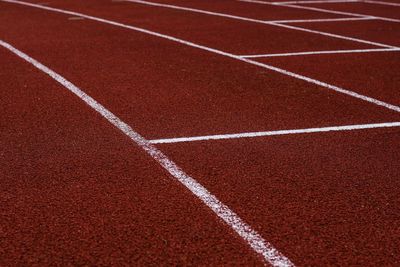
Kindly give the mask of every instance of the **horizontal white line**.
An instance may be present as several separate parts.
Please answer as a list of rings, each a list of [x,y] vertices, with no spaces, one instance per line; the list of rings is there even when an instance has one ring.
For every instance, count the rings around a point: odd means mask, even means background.
[[[327,22],[346,21],[352,21],[369,20],[373,20],[377,18],[371,17],[349,17],[347,18],[336,18],[318,19],[307,19],[289,20],[281,20],[269,21],[267,22],[276,23],[306,23],[323,22]]]
[[[274,2],[269,2],[272,4],[305,4],[322,3],[342,3],[353,2],[357,2],[361,0],[314,0],[316,1],[311,0],[309,1],[292,1]]]
[[[280,57],[295,56],[308,55],[329,54],[335,54],[356,53],[364,53],[379,52],[383,52],[400,51],[400,48],[392,49],[388,49],[385,48],[381,49],[367,49],[347,50],[341,50],[321,51],[316,51],[300,52],[288,53],[268,54],[248,55],[243,55],[240,57],[247,58],[256,58],[275,57]]]
[[[224,17],[239,20],[246,21],[263,24],[286,28],[293,30],[301,31],[330,37],[340,39],[356,42],[377,46],[381,47],[394,48],[394,46],[384,44],[376,42],[369,41],[361,39],[344,36],[315,30],[311,30],[306,28],[298,27],[261,20],[238,16],[223,13],[215,12],[199,9],[185,7],[167,4],[153,2],[141,0],[126,0],[126,2],[130,2],[140,4],[167,8],[192,12],[210,15]],[[363,18],[367,18],[365,15]]]
[[[219,200],[204,187],[193,178],[187,174],[163,153],[151,144],[148,140],[143,137],[110,111],[75,85],[56,72],[19,50],[4,41],[0,40],[0,45],[35,67],[49,76],[79,98],[127,136],[138,146],[142,149],[168,172],[172,176],[190,191],[209,208],[243,239],[248,243],[253,250],[263,256],[263,258],[274,266],[294,266],[292,262],[278,251],[269,243],[263,239],[260,235],[247,224],[233,211]]]
[[[200,141],[215,140],[232,139],[245,138],[249,138],[271,136],[283,135],[298,134],[310,133],[327,132],[346,131],[366,129],[384,128],[395,127],[400,127],[400,122],[392,122],[388,123],[366,124],[355,125],[339,126],[316,128],[297,129],[287,130],[268,131],[260,132],[252,132],[232,134],[212,135],[189,137],[172,138],[162,139],[156,139],[148,141],[153,144],[163,144],[170,143],[189,142]]]
[[[400,3],[396,3],[390,2],[381,1],[365,0],[361,0],[361,2],[369,3],[374,4],[386,5],[391,6],[396,6],[400,7]]]

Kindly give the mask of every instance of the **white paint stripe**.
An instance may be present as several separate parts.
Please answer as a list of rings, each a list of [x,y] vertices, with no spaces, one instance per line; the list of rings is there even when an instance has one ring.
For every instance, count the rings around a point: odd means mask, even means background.
[[[390,123],[364,124],[358,125],[337,126],[317,128],[298,129],[288,130],[267,131],[261,132],[252,132],[232,134],[208,135],[204,136],[186,137],[174,138],[158,139],[150,140],[150,143],[155,144],[177,143],[182,142],[206,141],[211,140],[237,139],[240,138],[249,138],[271,136],[283,135],[300,134],[311,133],[328,132],[347,131],[367,129],[387,128],[392,127],[400,127],[400,122],[392,122]]]
[[[369,3],[374,4],[386,5],[391,6],[395,6],[400,7],[400,3],[387,2],[383,1],[379,1],[365,0],[361,0],[361,2]]]
[[[247,224],[235,213],[228,207],[220,201],[205,188],[193,178],[188,175],[162,152],[156,148],[148,141],[110,111],[69,81],[60,75],[39,62],[4,41],[0,40],[0,45],[31,64],[49,76],[77,96],[92,108],[100,114],[113,125],[126,135],[135,143],[140,147],[157,162],[177,180],[181,183],[197,197],[240,236],[247,242],[254,251],[263,256],[264,260],[275,266],[295,266],[292,262],[278,251],[269,243],[263,239],[260,235]]]
[[[14,0],[0,0],[0,1],[23,5],[37,8],[60,13],[82,17],[91,20],[135,31],[147,34],[189,46],[237,60],[273,71],[320,86],[330,90],[356,98],[368,102],[378,105],[397,112],[400,112],[400,107],[395,105],[390,104],[352,91],[329,84],[309,77],[298,74],[279,68],[249,59],[243,58],[239,56],[216,49],[197,44],[181,39],[152,31],[137,27],[124,24],[117,22],[75,12],[54,8],[37,5],[30,3]]]
[[[296,8],[306,10],[310,10],[317,11],[325,13],[339,14],[344,15],[355,16],[366,17],[370,17],[380,20],[392,22],[400,22],[400,20],[398,19],[389,18],[385,17],[371,15],[356,13],[348,12],[344,12],[333,10],[319,8],[302,6],[292,5],[283,5],[281,6]]]
[[[311,30],[306,28],[285,25],[268,21],[259,20],[250,18],[232,15],[223,13],[213,12],[205,10],[190,8],[180,6],[158,3],[148,1],[138,0],[125,0],[126,2],[130,2],[134,3],[147,5],[167,8],[186,11],[204,14],[216,16],[225,17],[238,20],[246,21],[263,24],[279,27],[288,28],[294,30],[317,34],[334,38],[342,39],[350,41],[362,43],[381,47],[394,48],[394,46],[384,44],[376,42],[369,41],[361,39],[344,36],[341,35],[328,33],[315,30]]]
[[[375,42],[360,39],[356,38],[349,37],[336,34],[318,31],[300,27],[296,26],[288,25],[285,24],[271,23],[271,25],[279,25],[282,27],[294,30],[297,30],[305,32],[314,33],[322,35],[340,39],[352,41],[367,44],[381,47],[392,48],[399,48],[394,46],[393,46]]]
[[[268,22],[275,23],[307,23],[326,22],[347,21],[352,21],[369,20],[373,20],[377,18],[371,17],[349,17],[347,18],[337,18],[319,19],[307,19],[301,20],[303,19],[295,20],[280,20],[270,21]]]
[[[269,2],[272,4],[305,4],[322,3],[343,3],[354,2],[358,2],[361,0],[317,0],[315,1],[311,0],[309,1],[292,1],[274,2]]]
[[[394,22],[400,22],[400,20],[391,18],[376,16],[363,14],[348,12],[326,9],[319,8],[306,6],[302,6],[289,4],[280,4],[276,1],[274,4],[257,0],[236,0],[236,1],[252,3],[262,4],[280,6],[295,8],[305,10],[319,11],[318,12],[334,14],[350,16],[361,17],[371,17],[380,20]]]
[[[356,53],[362,53],[381,52],[385,52],[400,51],[400,47],[399,49],[388,49],[385,48],[381,49],[368,49],[348,50],[341,50],[321,51],[314,51],[302,52],[288,53],[268,54],[248,55],[243,55],[240,57],[247,58],[257,58],[274,57],[278,57],[297,56],[308,55],[329,54],[335,54]]]

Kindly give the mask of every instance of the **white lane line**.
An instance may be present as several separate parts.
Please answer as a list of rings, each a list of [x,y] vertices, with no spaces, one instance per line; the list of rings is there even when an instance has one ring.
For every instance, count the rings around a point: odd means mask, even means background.
[[[340,50],[320,51],[296,52],[292,53],[288,53],[268,54],[248,55],[241,55],[241,57],[246,58],[257,58],[276,57],[299,56],[306,55],[330,54],[336,54],[357,53],[366,53],[383,52],[387,52],[400,51],[400,47],[399,49],[390,49],[384,48],[382,49],[368,49],[348,50]]]
[[[379,1],[365,0],[359,0],[362,2],[374,4],[386,5],[391,6],[395,6],[400,7],[400,3],[396,3],[383,1]]]
[[[252,3],[270,5],[287,7],[300,9],[305,10],[318,11],[316,12],[328,13],[333,14],[350,16],[361,17],[371,17],[380,20],[394,22],[400,22],[400,19],[396,19],[390,18],[371,15],[362,14],[356,13],[339,11],[335,10],[326,9],[313,7],[296,5],[292,4],[280,4],[277,2],[274,4],[267,2],[256,0],[236,0],[236,1]]]
[[[59,74],[4,41],[0,40],[0,45],[46,74],[77,96],[88,105],[102,116],[113,125],[126,135],[137,145],[141,148],[177,180],[187,188],[243,239],[249,244],[252,249],[263,257],[265,261],[275,266],[295,266],[292,262],[266,241],[254,230],[247,224],[233,211],[219,200],[204,187],[193,178],[187,174],[163,153],[155,147],[146,139],[136,132],[128,125],[86,93]]]
[[[313,30],[296,26],[283,24],[273,23],[269,23],[272,25],[279,25],[282,27],[294,30],[297,30],[305,32],[314,33],[322,35],[340,39],[357,42],[376,46],[388,48],[399,48],[397,47],[376,42],[369,41],[357,38],[349,37],[341,35],[330,33]]]
[[[199,9],[185,7],[167,4],[153,2],[141,0],[125,0],[126,2],[130,2],[140,4],[154,6],[186,11],[204,14],[223,17],[239,20],[269,25],[273,26],[286,28],[294,30],[316,34],[345,40],[350,41],[376,46],[390,48],[394,48],[394,46],[384,44],[376,42],[369,41],[357,38],[354,38],[340,35],[314,30],[312,30],[305,28],[281,24],[273,22],[244,17],[223,13],[215,12]],[[362,17],[366,19],[371,17]]]
[[[228,134],[210,135],[202,136],[186,137],[174,138],[158,139],[150,140],[150,143],[155,144],[165,144],[170,143],[191,142],[199,141],[220,140],[229,139],[248,138],[283,135],[300,134],[312,133],[327,132],[347,131],[367,129],[387,128],[394,127],[400,127],[400,122],[391,122],[389,123],[365,124],[357,125],[335,126],[330,127],[314,128],[299,129],[285,130],[269,131],[257,132],[251,132],[232,134]]]
[[[269,2],[272,4],[297,4],[322,3],[341,3],[356,2],[363,1],[361,0],[314,0],[311,0],[307,1],[292,1],[274,2]]]
[[[290,23],[288,24],[295,23],[307,23],[326,22],[346,21],[351,21],[370,20],[374,20],[377,18],[371,17],[350,17],[346,18],[337,18],[317,19],[308,19],[288,20],[279,20],[269,21],[267,22],[276,23]]]
[[[344,15],[355,16],[366,17],[370,17],[374,18],[378,20],[393,22],[400,22],[400,19],[396,19],[384,17],[379,16],[371,15],[356,13],[348,12],[344,12],[333,10],[318,8],[302,6],[294,5],[283,5],[281,6],[296,8],[306,10],[312,10],[327,13],[339,14]]]
[[[143,33],[161,38],[196,48],[213,53],[244,62],[279,73],[320,86],[327,89],[346,95],[392,110],[396,112],[400,112],[400,107],[380,100],[357,93],[353,91],[329,84],[312,78],[295,73],[276,67],[249,59],[243,58],[238,55],[233,54],[216,49],[197,44],[171,36],[152,31],[138,27],[128,25],[113,21],[76,12],[56,8],[41,6],[26,2],[14,0],[0,0],[0,1],[5,2],[27,6],[59,13],[82,17],[87,19],[123,28]]]

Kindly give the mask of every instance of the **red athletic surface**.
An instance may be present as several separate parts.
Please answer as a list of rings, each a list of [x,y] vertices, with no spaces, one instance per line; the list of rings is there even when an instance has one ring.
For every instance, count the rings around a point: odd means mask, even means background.
[[[10,6],[23,17],[28,16],[35,18],[30,21],[20,20],[5,28],[13,30],[6,31],[7,40],[58,71],[84,89],[91,95],[148,138],[170,137],[269,130],[287,129],[393,121],[398,119],[398,114],[389,110],[329,91],[326,89],[233,60],[192,48],[181,46],[169,41],[86,20],[80,21],[67,21],[68,16],[22,7]],[[21,35],[17,32],[23,29],[25,34]],[[10,12],[9,21],[15,16]],[[68,31],[59,31],[68,26]],[[78,61],[80,68],[75,67]]]
[[[399,92],[400,84],[400,77],[398,68],[400,61],[400,54],[397,52],[383,52],[381,53],[368,53],[338,54],[303,56],[290,57],[260,58],[256,60],[258,61],[269,64],[311,77],[352,90],[361,94],[367,95],[396,105],[400,105],[400,96]]]
[[[348,36],[381,43],[383,44],[395,46],[400,46],[400,23],[386,21],[374,20],[369,20],[365,21],[344,21],[340,22],[302,23],[296,23],[291,25],[298,26],[313,30],[321,31]]]
[[[400,19],[400,7],[396,6],[390,6],[377,4],[363,3],[354,2],[352,3],[334,3],[312,4],[307,4],[303,6],[309,6],[321,8],[331,10],[356,13],[359,14],[376,16],[396,19]]]
[[[1,112],[0,153],[0,265],[247,265],[262,265],[261,259],[227,226],[181,185],[176,182],[136,145],[63,87],[13,54],[0,47]],[[172,137],[400,121],[399,113],[252,65],[148,35],[87,20],[68,20],[71,16],[0,2],[0,38],[33,57],[74,83],[148,139]],[[299,266],[356,265],[384,266],[400,264],[400,212],[399,208],[400,128],[391,128],[332,133],[323,133],[160,145],[161,150],[226,204],[281,252]],[[125,3],[104,1],[69,2],[57,0],[50,5],[142,27],[234,53],[275,53],[323,50],[371,48],[358,43],[234,20]],[[349,89],[396,105],[400,104],[398,92],[400,59],[396,51],[371,54],[316,55],[304,57],[265,58],[257,60]],[[329,14],[279,8],[275,13],[268,7],[224,1],[212,2],[189,1],[187,6],[258,18],[281,19],[328,18]],[[373,41],[390,41],[396,39],[373,39],[380,36],[369,29],[363,38]],[[322,24],[334,32],[340,24]],[[354,30],[344,35],[357,37]],[[383,32],[391,31],[382,23]]]
[[[51,79],[6,51],[0,50],[2,65],[7,67],[1,69],[1,135],[0,196],[1,200],[0,213],[1,218],[0,266],[29,265],[41,266],[52,265],[146,265],[160,263],[171,265],[202,264],[210,265],[233,264],[256,264],[258,260],[241,241],[195,198],[174,181],[162,170],[139,148],[81,101]]]
[[[214,12],[225,13],[233,15],[253,18],[263,20],[277,20],[300,19],[309,19],[332,18],[342,17],[344,16],[333,14],[321,14],[320,12],[312,11],[307,11],[276,6],[268,5],[257,5],[257,9],[253,4],[238,1],[224,0],[204,1],[200,0],[158,0],[157,3],[161,3],[186,7],[205,10]]]
[[[330,265],[343,266],[382,266],[395,265],[400,262],[398,250],[400,246],[400,206],[399,190],[400,146],[398,141],[400,130],[381,130],[344,134],[324,134],[284,137],[271,137],[245,140],[215,141],[195,143],[162,145],[161,147],[184,168],[235,210],[258,230],[298,265],[303,266],[326,266]]]
[[[177,10],[160,7],[154,7],[145,5],[126,2],[117,2],[112,4],[107,0],[88,0],[84,6],[78,2],[68,2],[62,1],[62,4],[51,4],[53,6],[76,11],[148,29],[218,49],[235,54],[252,54],[279,53],[295,51],[306,51],[336,49],[347,49],[372,48],[371,45],[336,39],[311,33],[294,31],[289,29],[220,17]],[[321,15],[322,19],[331,16]],[[289,42],[286,40],[296,40],[296,42]]]

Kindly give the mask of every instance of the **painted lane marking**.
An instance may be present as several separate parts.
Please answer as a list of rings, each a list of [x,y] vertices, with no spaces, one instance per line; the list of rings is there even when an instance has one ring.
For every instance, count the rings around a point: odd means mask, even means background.
[[[305,4],[322,3],[345,3],[358,2],[362,0],[315,0],[311,0],[309,1],[292,1],[274,2],[269,2],[272,4],[278,4],[276,5],[285,4],[283,5],[290,4]]]
[[[345,18],[338,18],[318,19],[308,19],[288,20],[281,20],[269,21],[267,22],[274,23],[289,23],[287,24],[296,23],[309,23],[324,22],[328,22],[347,21],[351,21],[370,20],[374,20],[377,18],[371,17],[347,17]]]
[[[287,130],[266,131],[258,132],[250,132],[231,134],[225,134],[211,135],[188,137],[170,138],[149,140],[149,142],[153,144],[166,144],[170,143],[191,142],[199,141],[220,140],[230,139],[249,138],[283,135],[302,134],[311,133],[328,132],[347,131],[367,129],[387,128],[394,127],[400,127],[400,122],[391,122],[389,123],[365,124],[356,125],[336,126],[316,128],[297,129]]]
[[[356,13],[339,11],[313,7],[303,6],[291,4],[280,4],[276,1],[274,4],[267,2],[256,0],[236,0],[236,1],[252,3],[270,5],[280,6],[294,8],[305,10],[318,11],[318,12],[334,14],[350,16],[361,17],[372,17],[379,20],[394,22],[400,22],[400,20],[399,19],[395,19],[384,17],[369,15]]]
[[[400,7],[400,3],[395,3],[383,1],[379,1],[365,0],[360,0],[360,2],[363,2],[373,4],[378,4],[382,5],[395,6]]]
[[[124,0],[127,2],[152,6],[162,7],[167,8],[186,11],[191,12],[204,14],[223,17],[239,20],[269,25],[273,26],[286,28],[294,30],[316,34],[330,37],[340,39],[376,46],[390,48],[396,48],[393,46],[384,44],[351,37],[314,30],[311,30],[306,28],[298,27],[267,21],[244,17],[223,13],[215,12],[199,9],[185,7],[173,5],[159,3],[141,0]],[[371,17],[366,16],[362,18],[370,19]]]
[[[294,264],[269,243],[263,239],[260,235],[247,224],[235,213],[230,208],[224,204],[193,178],[187,174],[163,153],[155,147],[147,140],[138,133],[134,131],[131,127],[94,99],[72,83],[62,76],[4,41],[0,40],[0,45],[46,74],[78,97],[107,120],[109,122],[130,138],[133,142],[141,148],[169,173],[172,176],[189,190],[198,198],[220,218],[243,239],[247,242],[254,251],[262,256],[266,262],[268,262],[274,266],[294,266]]]
[[[123,28],[135,31],[154,36],[175,42],[206,51],[244,62],[276,72],[323,87],[330,90],[346,95],[392,110],[396,112],[400,112],[400,107],[362,94],[333,85],[308,77],[266,64],[249,59],[243,58],[239,56],[216,49],[197,44],[181,39],[149,30],[105,19],[76,12],[56,8],[41,6],[26,2],[14,0],[0,0],[0,1],[5,2],[27,6],[59,13],[82,17],[87,19]]]
[[[393,52],[400,51],[400,48],[392,49],[384,48],[382,49],[368,49],[346,50],[340,50],[318,51],[313,51],[301,52],[287,53],[267,54],[245,55],[241,55],[241,57],[246,58],[257,58],[276,57],[299,56],[305,55],[309,55],[330,54],[335,54],[356,53],[364,53],[385,52]]]

